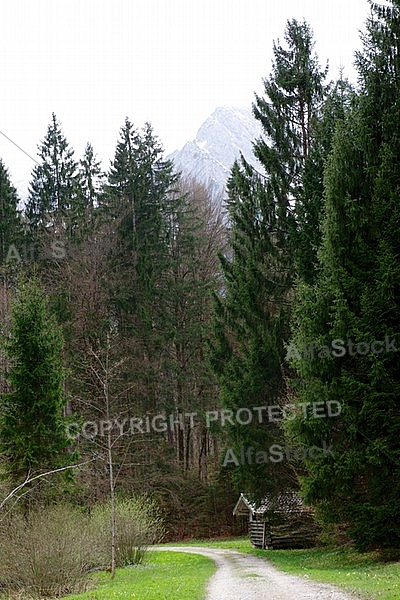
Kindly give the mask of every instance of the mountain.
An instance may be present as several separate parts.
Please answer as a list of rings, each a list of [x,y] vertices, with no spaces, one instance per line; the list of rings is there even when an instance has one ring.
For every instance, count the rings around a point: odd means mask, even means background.
[[[177,150],[167,157],[174,162],[176,170],[182,172],[184,177],[194,179],[207,186],[211,191],[214,199],[221,202],[226,195],[226,184],[233,163],[242,153],[246,160],[259,171],[264,172],[253,154],[253,142],[261,136],[262,130],[261,124],[256,120],[250,110],[237,108],[223,107],[218,107],[214,112],[201,126],[194,140],[186,143],[181,150]]]

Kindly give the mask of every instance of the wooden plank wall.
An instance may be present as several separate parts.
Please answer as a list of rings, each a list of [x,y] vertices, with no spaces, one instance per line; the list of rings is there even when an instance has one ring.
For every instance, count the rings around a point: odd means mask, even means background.
[[[249,527],[250,541],[255,548],[271,549],[305,548],[314,546],[318,538],[319,528],[311,519],[299,516],[298,517],[289,519],[285,522],[278,524],[272,524],[265,521],[253,521],[249,523]]]

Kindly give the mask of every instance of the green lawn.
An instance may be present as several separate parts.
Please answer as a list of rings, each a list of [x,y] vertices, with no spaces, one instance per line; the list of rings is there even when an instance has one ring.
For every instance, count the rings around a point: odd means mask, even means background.
[[[357,594],[360,599],[400,600],[400,562],[381,563],[376,553],[366,553],[360,554],[349,548],[298,550],[275,550],[265,551],[253,549],[247,537],[224,540],[193,540],[189,542],[169,544],[176,546],[194,545],[208,547],[233,549],[267,559],[282,571],[323,582],[331,583]],[[65,600],[110,600],[114,599],[163,600],[204,600],[206,583],[215,571],[215,564],[208,558],[198,555],[175,552],[161,552],[151,551],[145,564],[119,569],[114,580],[106,573],[96,574],[93,589],[82,594],[65,597]]]
[[[214,561],[202,556],[176,552],[166,552],[149,552],[148,559],[144,565],[135,566],[118,569],[114,581],[107,572],[95,576],[99,584],[91,591],[76,595],[67,596],[64,600],[135,600],[204,600],[206,583],[215,571]]]
[[[295,574],[322,582],[331,583],[350,591],[355,592],[360,598],[386,600],[400,600],[400,562],[381,563],[376,553],[366,553],[360,554],[349,548],[298,550],[272,550],[266,551],[253,549],[247,537],[238,539],[193,541],[182,544],[170,544],[174,545],[198,545],[212,547],[235,549],[245,553],[249,553],[267,559],[279,569],[288,573]]]

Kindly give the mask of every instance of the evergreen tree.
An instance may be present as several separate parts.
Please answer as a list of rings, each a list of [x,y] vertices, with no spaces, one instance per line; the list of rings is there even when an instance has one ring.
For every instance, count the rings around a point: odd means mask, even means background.
[[[324,351],[316,360],[292,360],[300,377],[298,399],[302,402],[334,400],[342,405],[340,418],[320,420],[297,419],[290,426],[292,434],[309,446],[324,438],[331,445],[335,457],[320,463],[310,461],[303,485],[306,498],[317,506],[321,516],[326,523],[346,525],[350,536],[360,548],[398,546],[400,541],[400,471],[400,421],[398,406],[400,387],[397,349],[399,349],[398,326],[400,319],[400,282],[398,225],[400,221],[400,171],[399,166],[400,114],[397,100],[400,92],[400,5],[394,1],[386,9],[371,3],[373,11],[364,38],[364,49],[357,58],[361,87],[358,99],[338,124],[334,137],[333,151],[325,172],[326,205],[320,261],[320,272],[314,285],[300,285],[293,340],[297,348],[312,341],[330,348],[330,359]],[[340,339],[347,343],[346,351],[332,356],[332,341]],[[379,355],[372,350],[372,341],[381,342]],[[358,347],[351,347],[346,340],[363,343]]]
[[[116,308],[122,320],[130,313],[140,317],[141,324],[151,328],[157,304],[157,280],[165,267],[167,251],[168,211],[169,192],[173,189],[176,180],[171,162],[162,159],[162,148],[149,123],[140,131],[136,130],[128,119],[126,119],[110,170],[101,207],[108,221],[116,221],[116,244],[118,251],[115,258],[119,268],[125,275],[119,279],[122,284],[119,290],[114,295],[117,301]]]
[[[186,473],[198,468],[200,479],[208,478],[210,447],[210,433],[206,426],[205,412],[215,408],[216,383],[206,359],[207,341],[211,332],[212,292],[216,288],[218,268],[217,252],[222,246],[220,231],[221,225],[211,208],[211,194],[195,182],[180,182],[179,187],[171,197],[169,203],[166,267],[158,283],[158,313],[154,313],[156,326],[159,332],[160,342],[156,355],[159,370],[157,378],[156,399],[157,410],[162,409],[168,414],[176,415],[195,412],[199,425],[195,431],[189,419],[183,419],[182,425],[174,427],[172,437],[175,447],[174,461],[180,472]]]
[[[283,369],[284,343],[289,334],[290,296],[294,275],[293,247],[295,227],[294,206],[302,191],[302,174],[313,143],[316,124],[319,119],[324,92],[323,83],[325,72],[321,71],[313,47],[312,34],[308,24],[289,21],[285,31],[286,48],[274,43],[274,62],[272,76],[264,81],[265,97],[256,96],[254,114],[262,123],[265,136],[254,143],[254,152],[264,168],[265,175],[258,174],[244,160],[233,167],[229,184],[230,254],[221,260],[225,283],[222,292],[216,299],[215,340],[213,351],[213,365],[221,386],[221,398],[224,406],[235,412],[240,408],[277,405],[284,401],[286,392],[285,375]],[[280,492],[282,488],[296,486],[294,470],[286,462],[280,465],[275,464],[244,466],[237,470],[237,482],[260,497],[267,492]],[[266,450],[275,442],[283,442],[283,434],[278,424],[264,418],[264,422],[241,426],[229,426],[229,441],[237,448],[250,445]]]
[[[101,229],[101,222],[99,212],[99,207],[103,193],[104,185],[105,175],[90,143],[87,143],[83,157],[79,163],[78,172],[80,187],[81,201],[78,205],[79,210],[78,217],[79,226],[76,231],[75,237],[75,241],[85,249],[99,242],[99,229]],[[99,245],[104,247],[104,242]],[[103,252],[107,249],[103,247]]]
[[[96,158],[92,145],[88,143],[85,148],[84,155],[80,162],[79,168],[80,176],[81,188],[85,198],[85,205],[89,211],[93,212],[96,207],[98,207],[103,184],[104,174],[101,168],[101,163]]]
[[[42,162],[34,168],[25,213],[28,221],[30,238],[35,242],[44,242],[38,239],[46,233],[52,237],[60,236],[72,241],[79,225],[79,219],[83,211],[83,199],[79,184],[78,165],[74,158],[74,154],[62,132],[60,124],[53,112],[52,119],[43,142],[39,147],[39,155]]]
[[[321,118],[314,123],[314,138],[313,143],[305,160],[301,180],[301,188],[295,207],[296,228],[293,237],[293,249],[295,260],[295,271],[298,277],[308,283],[312,283],[317,276],[318,264],[317,253],[322,241],[322,223],[324,212],[324,173],[327,161],[332,149],[333,137],[336,125],[339,119],[343,119],[346,111],[350,106],[354,97],[354,92],[351,85],[341,77],[327,93],[321,112]]]
[[[213,345],[212,362],[220,387],[220,396],[223,407],[236,413],[241,409],[279,404],[284,392],[284,380],[281,365],[284,339],[287,333],[288,299],[286,295],[290,284],[289,275],[282,267],[281,258],[267,224],[270,216],[267,211],[270,206],[264,184],[248,171],[244,173],[237,164],[232,171],[229,212],[231,227],[229,242],[231,249],[229,258],[221,257],[224,280],[222,292],[215,299],[215,341]],[[279,465],[270,463],[269,465],[244,465],[235,469],[233,473],[235,485],[260,499],[267,493],[274,493],[293,486],[294,482],[286,463]],[[239,426],[226,425],[224,429],[228,436],[228,445],[239,455],[240,449],[252,446],[259,450],[267,450],[272,444],[284,442],[278,422],[269,422],[264,411],[263,422],[259,423],[255,413],[251,424]]]
[[[0,426],[0,450],[5,460],[5,470],[17,484],[30,473],[41,472],[67,464],[70,459],[67,450],[68,441],[66,435],[63,413],[65,402],[63,389],[64,373],[62,362],[62,351],[63,343],[60,331],[47,307],[45,297],[36,282],[22,284],[13,305],[10,337],[5,342],[6,354],[11,366],[4,375],[11,385],[11,391],[1,395]]]
[[[265,168],[269,193],[273,199],[273,217],[280,221],[275,233],[277,245],[284,247],[288,242],[288,237],[294,228],[293,205],[302,191],[302,177],[305,163],[314,142],[316,126],[321,115],[321,108],[325,93],[323,82],[326,76],[328,67],[322,72],[314,48],[313,35],[309,25],[305,22],[299,23],[295,19],[287,22],[285,33],[286,49],[275,42],[273,47],[274,57],[273,69],[269,79],[264,80],[264,97],[256,96],[256,102],[253,107],[254,115],[262,124],[265,136],[255,144],[255,154]]]
[[[171,342],[166,340],[166,304],[165,283],[168,270],[171,266],[169,250],[172,212],[171,206],[177,201],[171,196],[177,179],[173,172],[172,162],[163,160],[161,146],[148,123],[141,131],[136,129],[127,118],[121,130],[115,154],[101,200],[100,209],[100,218],[113,233],[113,254],[109,258],[109,314],[114,326],[120,337],[121,352],[131,356],[131,372],[126,374],[127,380],[134,380],[136,392],[129,402],[132,415],[158,411],[167,404],[167,392],[160,393],[161,368]],[[148,441],[144,450],[148,454]]]
[[[17,251],[21,251],[20,243],[22,243],[23,239],[21,215],[18,209],[18,197],[17,192],[10,180],[8,172],[2,160],[0,158],[0,266],[5,264],[10,251],[10,247],[14,245]]]

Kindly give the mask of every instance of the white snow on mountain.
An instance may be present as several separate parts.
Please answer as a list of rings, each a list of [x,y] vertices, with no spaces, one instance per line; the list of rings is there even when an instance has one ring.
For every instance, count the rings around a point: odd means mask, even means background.
[[[246,160],[262,173],[262,168],[253,154],[253,142],[261,136],[262,130],[261,124],[255,119],[251,111],[247,109],[224,107],[218,107],[214,112],[201,126],[197,133],[195,140],[186,143],[181,150],[176,151],[167,157],[174,162],[176,171],[182,172],[183,177],[194,179],[208,187],[211,191],[214,200],[221,202],[226,196],[226,182],[229,177],[231,168],[235,160],[240,157],[241,152]]]

